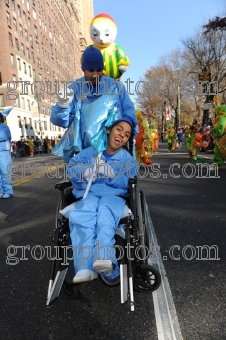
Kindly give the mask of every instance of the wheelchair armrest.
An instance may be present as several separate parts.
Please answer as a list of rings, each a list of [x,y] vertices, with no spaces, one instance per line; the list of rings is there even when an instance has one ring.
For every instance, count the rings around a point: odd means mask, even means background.
[[[72,184],[70,181],[66,181],[64,182],[60,182],[56,184],[55,185],[55,189],[58,189],[62,191],[63,190],[73,185]]]

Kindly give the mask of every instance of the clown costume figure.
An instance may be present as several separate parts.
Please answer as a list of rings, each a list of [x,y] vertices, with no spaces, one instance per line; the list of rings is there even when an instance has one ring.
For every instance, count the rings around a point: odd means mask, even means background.
[[[158,149],[159,136],[158,131],[155,127],[155,124],[150,124],[150,139],[153,144],[154,149],[154,153],[157,153]]]
[[[119,45],[114,42],[117,34],[117,27],[115,22],[113,18],[109,15],[105,13],[100,13],[93,18],[90,25],[90,36],[93,42],[93,46],[99,49],[103,55],[104,61],[104,75],[117,79],[120,79],[121,75],[126,71],[130,63],[129,59],[123,48]]]
[[[215,144],[214,149],[214,154],[212,164],[213,162],[213,166],[210,167],[210,170],[215,170],[215,166],[222,166],[222,165],[226,159],[226,106],[224,105],[220,105],[215,108],[216,116],[214,126],[212,130],[213,135]]]
[[[186,127],[184,131],[185,142],[186,148],[190,148],[190,145],[189,138],[191,135],[192,134],[190,126],[189,125],[187,126]]]
[[[177,136],[175,128],[174,129],[173,124],[169,123],[171,124],[168,124],[168,127],[166,131],[166,137],[168,145],[168,152],[174,152],[176,147],[176,136]]]
[[[143,116],[141,111],[136,109],[136,113],[138,121],[138,131],[139,131],[135,139],[136,141],[136,145],[135,143],[136,149],[136,158],[138,163],[142,163],[147,165],[151,167],[152,162],[151,161],[151,157],[154,152],[154,142],[155,141],[151,140],[149,125],[147,119]]]
[[[110,279],[113,279],[120,275],[120,269],[116,258],[114,245],[115,241],[114,237],[119,221],[123,216],[128,216],[125,212],[128,208],[125,204],[126,202],[124,198],[128,195],[128,180],[137,174],[138,169],[138,165],[132,156],[123,147],[134,133],[134,124],[130,118],[125,117],[118,120],[110,127],[106,130],[107,134],[107,147],[100,156],[92,146],[83,150],[71,159],[68,166],[68,174],[74,188],[73,193],[78,200],[75,206],[70,212],[69,218],[70,234],[72,242],[74,254],[74,260],[75,274],[73,282],[78,283],[92,280],[98,277],[98,273]],[[87,181],[93,180],[88,195],[82,199],[87,186]]]

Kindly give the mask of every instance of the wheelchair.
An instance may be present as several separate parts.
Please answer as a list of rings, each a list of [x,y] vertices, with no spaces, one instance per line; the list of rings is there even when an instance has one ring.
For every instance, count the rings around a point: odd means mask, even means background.
[[[132,311],[134,311],[134,294],[133,289],[139,292],[149,293],[157,289],[161,283],[161,277],[159,271],[154,267],[148,264],[149,246],[149,232],[145,198],[143,192],[139,189],[136,177],[129,180],[127,204],[132,213],[120,220],[119,225],[124,225],[124,228],[117,228],[115,236],[116,257],[120,266],[120,276],[111,280],[99,274],[99,279],[105,284],[111,286],[120,285],[121,299],[121,303],[129,302]],[[50,270],[48,292],[46,305],[49,306],[59,295],[61,288],[72,298],[76,298],[78,291],[78,284],[73,284],[73,277],[75,276],[73,258],[73,252],[70,238],[69,219],[60,214],[60,210],[77,200],[72,193],[73,188],[70,181],[66,182],[56,183],[55,188],[60,190],[61,195],[57,205],[56,213],[55,226],[51,255],[51,266]],[[118,229],[124,231],[123,235],[117,232]],[[121,257],[121,249],[126,249]],[[128,248],[130,253],[128,257]]]
[[[131,311],[134,311],[134,290],[143,293],[149,293],[155,291],[161,285],[161,276],[159,272],[155,267],[148,264],[148,258],[150,254],[149,243],[149,230],[147,205],[143,191],[138,187],[137,178],[129,178],[128,193],[126,199],[126,203],[131,213],[121,219],[115,235],[115,245],[116,255],[120,268],[120,275],[114,279],[111,280],[104,276],[98,274],[100,281],[104,284],[110,286],[120,286],[121,302],[123,304],[127,302],[130,306]],[[60,211],[76,201],[76,199],[72,192],[73,188],[71,182],[60,182],[55,185],[55,189],[60,190],[60,196],[56,210],[54,237],[52,237],[51,263],[46,306],[51,305],[58,297],[62,288],[68,296],[75,300],[78,293],[78,284],[73,283],[73,279],[75,275],[73,256],[73,251],[70,236],[69,219],[61,214]],[[130,139],[128,151],[132,154],[133,148],[133,143]]]

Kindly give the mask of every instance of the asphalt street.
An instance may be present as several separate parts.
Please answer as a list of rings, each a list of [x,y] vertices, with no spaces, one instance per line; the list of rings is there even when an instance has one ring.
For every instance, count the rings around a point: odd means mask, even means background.
[[[50,263],[46,255],[39,260],[33,258],[41,256],[38,244],[45,249],[52,244],[49,236],[53,234],[56,205],[60,194],[54,187],[56,183],[62,180],[63,173],[62,168],[58,169],[56,163],[62,163],[61,159],[48,155],[34,155],[36,156],[17,159],[13,161],[14,171],[14,197],[0,201],[0,255],[1,270],[0,283],[1,291],[0,300],[1,304],[0,319],[1,339],[8,339],[95,339],[156,340],[161,338],[157,330],[157,324],[152,294],[135,293],[135,312],[131,312],[129,306],[121,304],[119,287],[108,287],[98,280],[79,285],[79,293],[76,299],[72,300],[62,290],[58,299],[50,307],[46,307],[46,301]],[[159,152],[153,155],[154,168],[145,174],[145,169],[140,171],[139,185],[145,194],[173,298],[183,340],[226,340],[225,299],[226,293],[225,282],[226,276],[225,255],[226,235],[225,237],[226,217],[225,201],[226,193],[226,164],[214,175],[210,176],[207,168],[189,162],[188,153],[185,146],[173,153],[168,153],[166,142],[159,145]],[[212,153],[199,153],[210,165]],[[43,171],[45,163],[52,163],[48,175]],[[55,173],[60,178],[55,178]]]

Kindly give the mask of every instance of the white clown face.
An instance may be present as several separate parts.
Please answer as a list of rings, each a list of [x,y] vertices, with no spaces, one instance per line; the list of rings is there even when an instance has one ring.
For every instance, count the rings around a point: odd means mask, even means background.
[[[90,28],[90,36],[93,42],[94,46],[101,48],[107,47],[108,46],[112,43],[113,43],[116,37],[117,33],[117,27],[109,20],[100,22],[102,21],[93,23]]]

